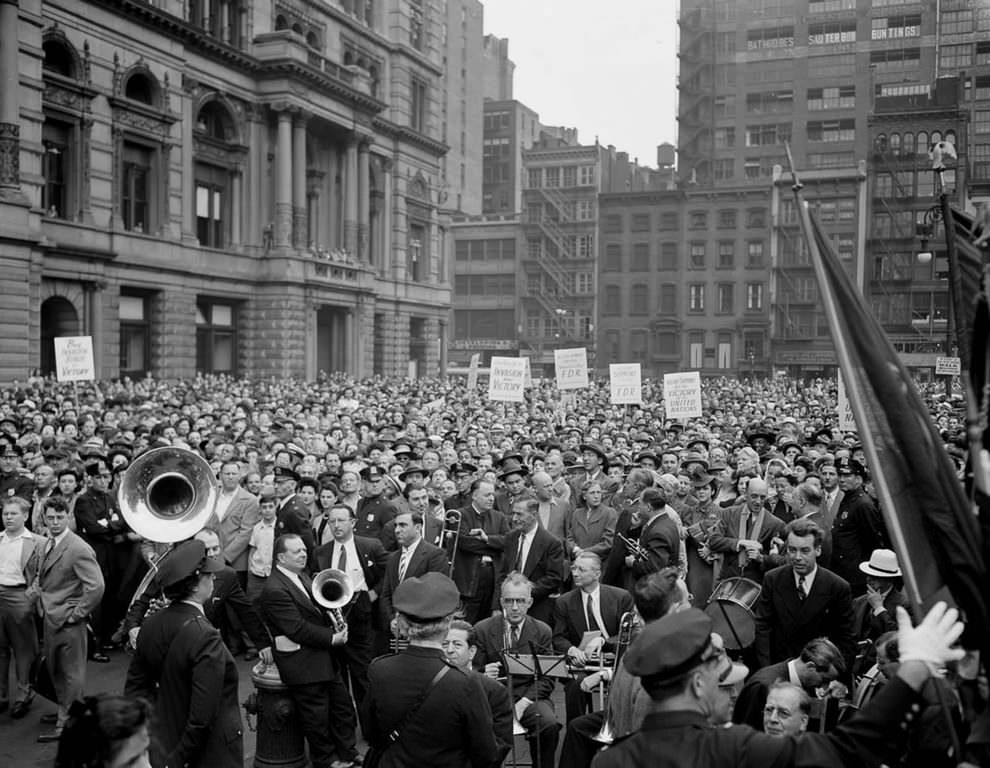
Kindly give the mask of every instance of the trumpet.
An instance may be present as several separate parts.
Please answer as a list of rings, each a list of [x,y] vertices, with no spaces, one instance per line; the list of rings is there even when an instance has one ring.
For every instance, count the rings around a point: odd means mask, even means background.
[[[343,631],[348,627],[341,608],[349,603],[353,597],[354,591],[350,578],[345,572],[335,569],[325,569],[316,574],[311,587],[314,601],[328,611],[335,633]]]
[[[637,622],[635,612],[628,611],[621,616],[616,642],[615,655],[612,667],[612,674],[610,679],[614,680],[622,656],[631,643],[634,630]],[[605,714],[600,731],[592,738],[597,742],[608,745],[613,743],[615,738],[613,718],[612,712],[605,699],[604,684],[599,685],[603,704],[602,708]]]
[[[649,561],[649,552],[637,541],[617,532],[615,535],[620,539],[625,546],[628,554],[640,560]]]
[[[462,517],[461,511],[456,509],[445,510],[441,537],[440,546],[446,550],[450,542],[449,557],[448,577],[452,579],[459,540]]]

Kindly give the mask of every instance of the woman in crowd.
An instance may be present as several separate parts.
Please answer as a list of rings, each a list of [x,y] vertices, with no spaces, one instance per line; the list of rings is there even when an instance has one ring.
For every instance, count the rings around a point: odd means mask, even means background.
[[[150,740],[148,728],[151,715],[150,706],[142,698],[103,694],[72,703],[69,716],[60,738],[55,763],[56,768],[150,768],[149,753]]]

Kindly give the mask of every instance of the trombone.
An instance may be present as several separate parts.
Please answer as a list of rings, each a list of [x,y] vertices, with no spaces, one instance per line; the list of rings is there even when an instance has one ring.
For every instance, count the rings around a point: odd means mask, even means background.
[[[452,579],[455,563],[455,559],[459,541],[462,518],[462,514],[460,510],[456,509],[445,510],[440,544],[442,548],[447,549],[450,542],[449,557],[448,577]]]
[[[635,612],[628,611],[621,616],[615,647],[615,657],[612,664],[610,682],[614,681],[622,656],[631,643],[633,634],[637,621]],[[606,700],[603,681],[599,686],[603,704],[604,719],[601,728],[597,734],[592,737],[594,741],[608,745],[612,744],[615,738],[612,708],[609,705],[610,701]]]

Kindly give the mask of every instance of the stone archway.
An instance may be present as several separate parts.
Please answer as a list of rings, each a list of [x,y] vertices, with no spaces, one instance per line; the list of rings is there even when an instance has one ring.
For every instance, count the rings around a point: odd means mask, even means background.
[[[55,372],[54,338],[68,336],[77,336],[81,334],[81,324],[77,310],[69,300],[61,296],[52,296],[43,302],[41,306],[41,373],[46,376]]]

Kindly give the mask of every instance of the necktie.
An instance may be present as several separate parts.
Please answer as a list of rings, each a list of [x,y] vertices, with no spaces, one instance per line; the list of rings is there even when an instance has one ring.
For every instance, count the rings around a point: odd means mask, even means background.
[[[398,577],[400,584],[404,579],[410,555],[408,549],[404,548],[400,557]]]
[[[510,625],[510,646],[514,649],[518,645],[520,636],[520,630],[518,625]]]
[[[594,605],[592,595],[588,594],[586,598],[586,613],[587,625],[590,631],[601,630],[594,613],[593,606]]]
[[[339,554],[338,558],[337,567],[338,570],[346,572],[347,562],[347,554],[345,546],[341,545]]]
[[[797,588],[799,599],[803,602],[807,597],[807,593],[805,585],[805,577],[803,575],[799,577]]]
[[[519,543],[517,553],[515,565],[515,570],[521,572],[523,568],[523,550],[525,539],[525,535],[521,535],[519,539]]]

